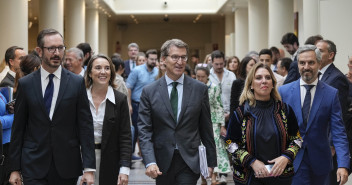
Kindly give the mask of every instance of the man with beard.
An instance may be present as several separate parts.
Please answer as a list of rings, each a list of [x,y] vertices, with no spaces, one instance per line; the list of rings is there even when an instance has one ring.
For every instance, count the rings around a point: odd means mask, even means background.
[[[291,63],[288,74],[284,82],[284,84],[286,84],[294,81],[300,78],[299,69],[298,71],[297,62],[297,53],[296,53],[299,46],[299,42],[297,36],[293,33],[286,33],[282,38],[281,43],[289,54],[291,55],[291,58],[293,62]]]
[[[40,69],[20,79],[18,83],[17,96],[15,107],[15,115],[12,130],[11,142],[9,152],[10,168],[11,174],[9,182],[14,185],[18,185],[22,184],[21,175],[23,178],[23,183],[27,185],[75,185],[79,176],[84,172],[81,183],[85,182],[89,185],[94,183],[95,160],[94,145],[94,133],[92,117],[86,92],[84,81],[82,77],[76,75],[61,67],[64,56],[65,49],[63,37],[59,32],[53,29],[45,29],[40,32],[37,38],[37,44],[36,51],[42,59],[42,64]]]
[[[132,111],[131,109],[132,117],[132,123],[135,129],[135,132],[133,140],[133,153],[135,150],[135,146],[138,136],[138,129],[137,125],[138,117],[138,113],[140,98],[142,91],[144,87],[145,86],[155,81],[158,74],[158,69],[155,67],[158,60],[157,50],[153,49],[151,49],[146,52],[147,61],[145,64],[135,67],[129,75],[127,81],[126,80],[126,85],[128,89],[130,105],[132,105]],[[142,158],[137,156],[133,155],[132,156],[132,160],[139,160]]]
[[[301,144],[301,148],[297,154],[295,160],[293,161],[295,174],[291,185],[300,185],[304,184],[311,185],[320,185],[329,183],[329,174],[332,169],[332,154],[330,150],[330,136],[336,151],[338,168],[337,173],[337,181],[342,185],[346,183],[348,179],[348,170],[350,166],[349,151],[348,141],[342,117],[342,113],[338,95],[338,90],[317,79],[318,77],[318,71],[321,64],[322,55],[318,48],[313,45],[306,45],[299,48],[297,54],[299,71],[301,78],[289,84],[287,84],[279,88],[279,91],[283,101],[290,105],[294,110],[299,126],[300,133],[304,143],[297,142]]]
[[[77,48],[81,50],[82,50],[84,56],[83,61],[83,65],[85,69],[92,55],[94,55],[94,52],[93,52],[89,43],[81,43],[77,45]]]

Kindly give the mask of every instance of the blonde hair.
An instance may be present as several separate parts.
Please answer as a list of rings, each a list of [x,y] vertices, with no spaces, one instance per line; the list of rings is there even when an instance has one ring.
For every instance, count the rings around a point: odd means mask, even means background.
[[[270,97],[274,99],[276,101],[280,100],[281,102],[281,97],[278,92],[277,87],[277,82],[275,77],[270,67],[261,63],[256,63],[258,64],[254,65],[247,76],[243,90],[241,95],[239,104],[242,105],[245,101],[249,101],[249,105],[252,106],[256,106],[256,101],[253,90],[251,88],[252,83],[255,76],[256,71],[260,68],[263,68],[267,70],[270,74],[272,80],[273,88],[270,94]]]

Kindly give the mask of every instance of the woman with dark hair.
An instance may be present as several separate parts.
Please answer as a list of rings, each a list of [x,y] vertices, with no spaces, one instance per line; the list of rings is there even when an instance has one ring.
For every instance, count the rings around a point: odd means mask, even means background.
[[[11,131],[13,120],[13,110],[15,102],[9,103],[7,99],[5,98],[4,94],[0,93],[0,120],[2,127],[2,137],[3,151],[4,159],[0,158],[0,163],[3,159],[3,164],[0,168],[0,184],[8,184],[10,174],[8,174],[9,163],[8,158],[8,152],[10,141],[11,135]],[[16,92],[18,84],[18,80],[23,77],[31,73],[39,68],[41,64],[41,59],[34,53],[21,57],[20,68],[16,73],[14,86],[13,93],[16,98]]]
[[[244,58],[243,58],[239,66],[238,75],[236,74],[237,79],[234,81],[233,82],[231,89],[230,108],[230,117],[232,116],[234,111],[239,105],[239,98],[243,90],[244,83],[248,73],[256,63],[256,61],[251,57],[246,57]]]
[[[20,64],[20,70],[17,71],[16,74],[14,86],[13,93],[15,94],[17,90],[18,82],[19,79],[35,71],[40,68],[41,62],[41,60],[35,51],[32,53],[27,55],[23,57],[22,58]]]
[[[213,125],[213,130],[217,156],[217,163],[218,165],[214,168],[214,172],[211,176],[211,185],[222,184],[226,184],[226,177],[221,175],[218,183],[216,179],[218,173],[221,174],[226,174],[231,172],[230,164],[223,140],[221,139],[220,135],[226,136],[224,111],[221,99],[221,89],[209,80],[210,71],[207,64],[201,63],[195,66],[196,79],[202,82],[208,86],[209,104],[210,106],[211,118]],[[202,185],[206,185],[206,181],[202,178]],[[223,133],[220,132],[223,131]]]
[[[270,68],[262,63],[257,63],[247,75],[243,91],[240,97],[240,105],[235,111],[229,122],[228,130],[225,140],[228,146],[227,150],[232,154],[233,164],[233,176],[234,180],[237,185],[291,185],[294,170],[292,165],[296,155],[301,146],[302,141],[299,133],[299,129],[295,114],[291,107],[281,101],[281,98],[277,90],[277,83],[273,73]]]
[[[237,78],[239,71],[240,65],[240,61],[238,57],[237,56],[233,56],[229,58],[226,63],[226,69],[234,73],[236,76]]]
[[[127,96],[115,90],[115,69],[111,59],[103,55],[99,54],[92,57],[87,66],[87,70],[85,72],[85,80],[88,98],[93,119],[95,147],[96,160],[95,185],[121,184],[126,185],[128,184],[128,178],[131,162],[132,149],[131,142],[130,117],[128,105]]]

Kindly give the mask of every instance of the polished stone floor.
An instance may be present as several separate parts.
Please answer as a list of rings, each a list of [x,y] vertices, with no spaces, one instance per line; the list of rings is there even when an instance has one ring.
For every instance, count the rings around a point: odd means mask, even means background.
[[[140,161],[136,161],[138,162],[133,162],[132,167],[129,178],[129,184],[134,185],[154,184],[155,184],[155,180],[150,178],[149,177],[145,175],[145,168],[142,162]],[[228,177],[228,181],[227,185],[234,185],[231,174],[229,174]],[[198,182],[198,185],[202,184],[201,183],[200,179]],[[210,181],[208,181],[208,185],[210,185]]]

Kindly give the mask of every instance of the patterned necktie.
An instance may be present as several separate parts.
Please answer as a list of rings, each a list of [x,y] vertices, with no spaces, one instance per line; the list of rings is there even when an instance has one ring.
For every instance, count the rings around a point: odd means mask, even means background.
[[[178,105],[178,92],[176,86],[177,88],[178,82],[172,82],[172,86],[173,86],[170,97],[170,101],[174,116],[175,121],[177,122]]]
[[[52,103],[53,94],[54,90],[53,77],[56,75],[52,74],[49,74],[49,82],[46,88],[44,95],[45,108],[46,108],[48,115],[50,115],[51,101]]]
[[[307,124],[309,116],[310,110],[311,98],[311,94],[310,90],[315,86],[313,85],[304,85],[304,86],[306,89],[306,94],[305,96],[303,105],[302,110],[303,118],[303,122],[305,126],[306,128],[307,126]]]

